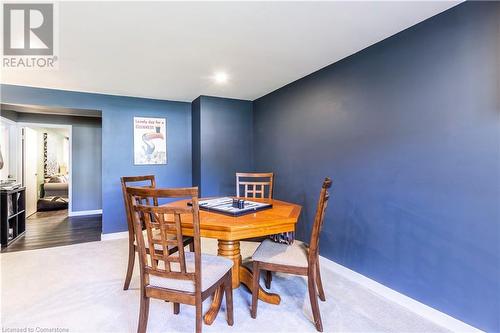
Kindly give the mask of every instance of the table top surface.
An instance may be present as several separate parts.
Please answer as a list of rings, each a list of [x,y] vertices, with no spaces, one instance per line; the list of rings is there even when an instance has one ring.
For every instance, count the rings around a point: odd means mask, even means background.
[[[202,237],[215,238],[225,240],[233,240],[265,236],[283,232],[294,231],[301,211],[301,206],[295,204],[273,199],[258,199],[250,198],[251,201],[271,203],[274,207],[250,214],[234,217],[215,212],[200,210],[200,232]],[[187,235],[192,234],[192,220],[190,215],[186,215],[181,217],[183,232]],[[186,207],[191,200],[187,199],[166,204],[169,206]]]

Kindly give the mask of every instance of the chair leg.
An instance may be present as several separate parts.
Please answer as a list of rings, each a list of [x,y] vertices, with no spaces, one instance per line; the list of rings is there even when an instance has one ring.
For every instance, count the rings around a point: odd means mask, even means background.
[[[324,291],[322,284],[321,276],[320,271],[319,263],[316,263],[316,282],[318,290],[319,297],[322,302],[326,301],[326,299]]]
[[[252,298],[251,313],[251,317],[255,319],[257,314],[258,293],[259,291],[259,283],[260,271],[259,262],[255,261],[253,263],[253,270],[252,275],[253,273],[252,288]]]
[[[196,308],[196,325],[195,329],[196,333],[201,333],[202,331],[202,301],[200,296],[199,300],[197,297],[195,306]]]
[[[227,322],[229,326],[232,326],[234,322],[233,309],[233,299],[232,278],[232,274],[231,270],[229,270],[226,281],[224,283],[226,302]]]
[[[315,276],[314,272],[311,272],[308,276],[308,288],[311,305],[315,326],[318,332],[323,332],[322,322],[320,314],[319,306],[317,298],[316,288],[315,281]]]
[[[267,289],[270,289],[271,288],[272,276],[272,272],[270,271],[266,271],[265,280],[265,285]]]
[[[134,244],[129,242],[129,249],[128,262],[127,271],[126,275],[123,290],[128,290],[131,280],[133,272],[134,265],[135,259],[135,248]]]
[[[173,312],[175,315],[179,314],[180,310],[180,305],[179,303],[175,303],[174,301],[173,306]]]
[[[149,305],[150,301],[149,297],[145,297],[145,295],[141,295],[140,310],[138,326],[137,332],[140,333],[145,333],[146,331],[148,319],[149,309]]]

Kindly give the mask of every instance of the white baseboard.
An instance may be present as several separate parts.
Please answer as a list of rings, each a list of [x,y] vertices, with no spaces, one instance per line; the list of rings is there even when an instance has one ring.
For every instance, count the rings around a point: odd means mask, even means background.
[[[105,234],[101,234],[101,241],[114,240],[119,239],[128,238],[128,231],[125,231],[123,232],[109,233]]]
[[[75,216],[80,216],[93,215],[97,215],[102,214],[102,209],[98,210],[94,210],[76,211],[68,212],[68,216],[72,217]]]
[[[320,261],[322,266],[329,269],[347,279],[357,283],[367,288],[373,292],[399,305],[404,307],[422,317],[442,327],[444,327],[454,332],[484,332],[476,328],[459,320],[417,301],[377,282],[348,268],[326,258],[320,256]]]

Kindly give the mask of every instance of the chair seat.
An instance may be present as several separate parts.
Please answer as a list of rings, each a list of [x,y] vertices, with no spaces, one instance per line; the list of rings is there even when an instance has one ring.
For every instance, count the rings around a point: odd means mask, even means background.
[[[261,262],[298,267],[308,267],[308,249],[305,243],[298,241],[296,241],[291,245],[282,244],[274,242],[269,239],[266,239],[261,243],[252,256],[252,260]]]
[[[206,254],[201,254],[201,285],[202,291],[204,291],[212,286],[232,268],[233,262],[229,259],[223,257]],[[195,292],[195,288],[194,281],[187,280],[183,280],[161,277],[149,274],[149,285],[153,287],[158,287],[175,290],[189,292]],[[185,252],[186,264],[186,271],[189,273],[195,273],[195,256],[193,252]],[[171,263],[171,271],[180,271],[180,267],[178,263]],[[160,266],[164,263],[161,260]]]

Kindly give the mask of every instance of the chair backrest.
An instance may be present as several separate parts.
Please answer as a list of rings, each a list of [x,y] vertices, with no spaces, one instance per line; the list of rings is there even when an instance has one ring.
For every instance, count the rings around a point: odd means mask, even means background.
[[[194,282],[196,290],[201,292],[201,265],[198,188],[157,189],[140,187],[127,187],[126,189],[129,200],[132,204],[132,216],[139,256],[141,272],[141,282],[149,285],[149,275],[153,275],[167,278],[183,280],[190,280]],[[184,249],[181,222],[186,215],[191,215],[193,224],[193,232],[195,259],[195,271],[187,271],[186,256]],[[147,202],[156,201],[162,198],[188,198],[193,202],[191,206],[175,207],[163,205],[158,206],[146,204]],[[178,251],[169,255],[169,250],[174,247],[178,247]],[[146,235],[141,231],[144,224]],[[145,239],[147,237],[147,246]]]
[[[328,176],[323,182],[318,201],[312,232],[309,247],[309,253],[308,255],[309,263],[317,261],[318,253],[319,242],[319,238],[322,227],[329,198],[329,194],[328,189],[331,187],[332,183],[331,179]]]
[[[265,198],[272,199],[273,187],[273,183],[274,173],[236,173],[236,197],[255,198]],[[242,195],[240,195],[240,191],[243,187]],[[267,197],[266,194],[266,186],[267,188]]]
[[[155,188],[156,186],[155,175],[146,175],[144,176],[127,176],[121,177],[122,194],[123,194],[125,209],[126,213],[127,223],[129,235],[133,240],[134,229],[132,219],[131,204],[129,201],[129,197],[126,192],[126,187],[130,187],[132,183],[144,183],[142,186],[149,188]],[[154,204],[157,205],[157,200]],[[139,184],[135,185],[139,187]]]

